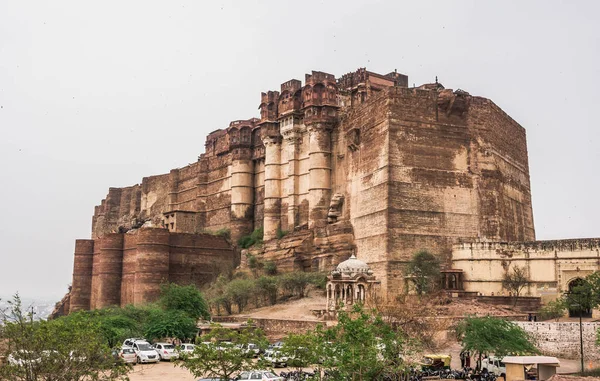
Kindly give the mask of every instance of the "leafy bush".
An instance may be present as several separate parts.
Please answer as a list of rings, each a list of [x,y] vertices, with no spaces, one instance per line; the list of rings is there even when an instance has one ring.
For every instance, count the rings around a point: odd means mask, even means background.
[[[255,285],[253,280],[247,279],[234,279],[227,285],[225,293],[229,299],[234,304],[238,306],[238,312],[242,312],[247,305],[250,299],[254,294]]]
[[[277,267],[275,263],[275,262],[269,260],[265,262],[263,268],[266,274],[269,275],[276,275],[277,273]]]
[[[201,317],[208,320],[210,316],[208,305],[199,290],[193,285],[182,286],[172,283],[161,285],[161,295],[158,303],[166,310],[177,310],[185,312],[194,321]]]
[[[243,248],[248,248],[254,245],[258,245],[262,244],[263,241],[264,231],[262,227],[256,229],[249,235],[248,235],[241,237],[238,241],[238,245]]]
[[[560,317],[564,316],[565,311],[567,307],[565,302],[562,298],[558,298],[548,303],[543,307],[541,309],[538,314],[540,320],[547,320],[554,319],[558,320]]]
[[[259,294],[263,296],[263,299],[271,305],[275,305],[277,301],[277,297],[279,286],[276,278],[274,277],[262,276],[256,280],[256,290]]]
[[[276,232],[276,235],[277,239],[281,239],[287,235],[289,231],[283,230],[280,228],[278,228]]]
[[[231,237],[231,232],[229,228],[224,228],[217,230],[214,234],[214,235],[219,236],[226,237],[224,238],[230,239]]]

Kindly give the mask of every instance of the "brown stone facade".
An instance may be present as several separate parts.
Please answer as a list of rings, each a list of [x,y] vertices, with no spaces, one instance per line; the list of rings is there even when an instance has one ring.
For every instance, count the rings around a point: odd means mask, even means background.
[[[159,294],[161,285],[168,282],[180,284],[192,284],[200,287],[214,279],[217,274],[235,265],[235,250],[224,238],[206,234],[175,233],[162,228],[141,228],[125,233],[109,233],[93,240],[77,240],[75,247],[74,272],[68,312],[131,304],[137,305],[156,300]]]
[[[119,301],[116,295],[134,301],[148,298],[129,286],[110,286],[113,282],[131,285],[131,266],[153,279],[171,275],[171,268],[165,265],[168,255],[156,252],[156,265],[139,262],[140,254],[133,259],[127,250],[119,252],[118,247],[129,248],[133,243],[125,232],[143,225],[163,228],[164,232],[152,235],[163,247],[179,234],[229,229],[233,243],[256,228],[264,227],[265,245],[253,253],[274,260],[284,270],[331,270],[355,250],[357,257],[370,265],[387,295],[402,292],[402,267],[417,250],[426,249],[436,253],[449,265],[453,244],[480,239],[515,241],[535,239],[532,211],[525,130],[490,100],[445,88],[438,82],[408,89],[408,77],[396,72],[383,75],[361,69],[340,77],[316,71],[306,75],[304,83],[295,79],[283,83],[278,91],[268,91],[260,94],[260,117],[231,122],[228,128],[211,132],[206,139],[205,150],[194,163],[166,174],[143,178],[141,184],[123,188],[110,188],[108,195],[95,210],[92,223],[94,261],[90,300],[92,308]],[[89,252],[88,243],[78,241],[74,276],[89,288],[88,281],[78,274],[89,270],[90,264],[78,251]],[[135,274],[137,284],[146,284],[143,275]]]

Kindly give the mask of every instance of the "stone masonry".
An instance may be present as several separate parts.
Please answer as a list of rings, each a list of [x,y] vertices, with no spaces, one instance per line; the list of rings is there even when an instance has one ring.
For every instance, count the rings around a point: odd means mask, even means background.
[[[353,253],[372,268],[384,294],[390,296],[403,291],[402,267],[418,249],[426,249],[438,255],[446,266],[450,267],[453,244],[480,239],[514,241],[535,240],[525,130],[490,100],[459,90],[446,89],[437,82],[414,88],[408,88],[408,77],[396,72],[381,75],[362,68],[337,78],[332,74],[316,71],[306,75],[304,81],[293,79],[281,84],[279,91],[267,91],[260,95],[260,117],[231,122],[227,128],[214,131],[207,136],[204,153],[192,164],[163,174],[143,178],[140,184],[122,188],[110,188],[107,196],[95,209],[92,221],[92,240],[114,240],[115,247],[129,244],[124,232],[146,225],[164,229],[165,234],[195,234],[229,228],[233,245],[243,236],[260,227],[264,228],[265,246],[253,250],[257,255],[274,260],[281,270],[329,271]],[[120,302],[115,297],[94,305],[105,291],[92,282],[91,307]],[[95,250],[94,263],[111,254]],[[121,279],[126,280],[127,257],[123,256]],[[155,270],[161,277],[172,270],[158,266]],[[121,302],[131,289],[121,287]],[[119,262],[120,254],[107,261]],[[211,255],[219,257],[221,252],[213,251]],[[71,300],[79,299],[75,290]]]
[[[580,358],[580,328],[578,322],[515,322],[523,329],[532,336],[533,340],[538,348],[544,355],[576,359]],[[584,353],[584,359],[587,361],[600,359],[600,352],[596,343],[596,333],[600,327],[600,322],[584,322],[582,325]]]

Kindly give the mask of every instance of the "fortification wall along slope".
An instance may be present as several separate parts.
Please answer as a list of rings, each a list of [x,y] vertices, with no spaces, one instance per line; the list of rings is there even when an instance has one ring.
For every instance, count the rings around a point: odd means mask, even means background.
[[[330,270],[353,251],[373,268],[386,292],[399,293],[403,279],[401,267],[417,250],[424,249],[437,253],[448,266],[453,243],[480,238],[495,240],[535,240],[531,206],[525,130],[489,100],[472,96],[465,92],[445,89],[438,83],[408,89],[408,77],[394,72],[382,75],[360,69],[336,79],[332,74],[314,71],[306,75],[304,85],[298,80],[285,81],[279,90],[261,93],[260,118],[232,121],[228,128],[210,133],[206,140],[205,151],[194,163],[166,174],[144,178],[140,185],[123,188],[110,188],[107,196],[95,210],[92,226],[92,238],[99,239],[145,225],[164,228],[171,233],[197,233],[229,228],[233,242],[263,226],[267,243],[254,253],[275,260],[282,269]],[[96,248],[95,252],[107,254],[105,262],[99,257],[94,263],[95,279],[117,279],[118,254],[122,260],[121,277],[125,285],[121,292],[129,300],[137,298],[130,284],[136,259],[129,247],[121,256],[117,250]],[[92,294],[92,305],[114,302]],[[282,240],[277,239],[284,230],[290,235]],[[188,271],[179,267],[179,275]]]

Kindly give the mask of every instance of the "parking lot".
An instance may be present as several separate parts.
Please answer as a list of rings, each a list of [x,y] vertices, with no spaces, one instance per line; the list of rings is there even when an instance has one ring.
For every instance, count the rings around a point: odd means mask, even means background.
[[[163,381],[167,380],[180,381],[194,381],[198,379],[190,374],[186,369],[175,366],[173,363],[167,362],[162,362],[155,364],[145,364],[135,365],[132,372],[128,375],[131,381]]]
[[[129,375],[131,381],[163,381],[167,380],[172,381],[195,381],[198,379],[190,374],[186,369],[174,366],[173,363],[167,362],[162,362],[155,364],[147,364],[135,365],[132,372]],[[287,368],[277,368],[273,370],[278,374],[283,371],[288,372],[293,369]]]

